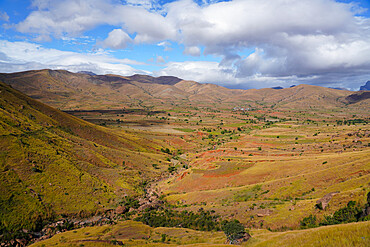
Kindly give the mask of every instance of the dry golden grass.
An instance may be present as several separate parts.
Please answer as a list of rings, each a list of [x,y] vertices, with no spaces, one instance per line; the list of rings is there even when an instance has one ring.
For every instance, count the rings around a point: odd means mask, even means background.
[[[57,246],[79,246],[82,244],[85,246],[96,244],[96,246],[113,246],[115,241],[120,241],[127,246],[159,246],[166,245],[170,246],[187,245],[198,245],[203,244],[207,246],[222,246],[226,239],[225,235],[221,232],[202,232],[189,229],[179,228],[168,228],[164,227],[154,228],[147,226],[140,222],[130,221],[124,221],[117,224],[117,225],[94,227],[89,227],[66,232],[58,234],[47,240],[30,245],[34,247],[49,246],[59,245]]]
[[[137,222],[129,221],[124,221],[112,226],[89,227],[66,232],[58,234],[51,238],[31,245],[32,247],[51,246],[114,246],[115,241],[120,241],[126,246],[228,246],[224,244],[226,239],[222,232],[203,232],[180,228],[152,228]],[[272,232],[265,230],[251,230],[252,238],[241,246],[261,247],[264,246],[338,246],[348,247],[353,246],[365,247],[369,246],[370,240],[370,222],[355,223],[321,227],[312,229],[281,232]],[[161,240],[163,235],[165,235],[165,241]]]
[[[179,210],[213,210],[224,219],[237,219],[250,228],[269,228],[273,230],[292,228],[298,228],[300,220],[312,213],[320,219],[345,205],[351,200],[365,204],[365,195],[369,192],[370,162],[369,108],[365,105],[341,107],[345,96],[352,93],[309,86],[300,86],[290,89],[278,90],[266,89],[244,92],[223,90],[215,102],[219,87],[188,82],[182,82],[176,86],[151,84],[139,82],[122,86],[116,83],[90,87],[90,94],[82,98],[80,92],[85,92],[90,85],[86,76],[73,74],[63,71],[56,72],[45,70],[17,74],[13,85],[27,91],[27,79],[37,84],[44,80],[58,82],[31,92],[33,96],[42,96],[43,101],[64,109],[116,108],[142,109],[131,114],[86,114],[79,117],[107,127],[94,125],[33,100],[2,84],[0,118],[0,161],[2,176],[1,186],[4,192],[1,200],[7,221],[21,215],[12,223],[25,225],[39,214],[46,218],[52,213],[76,214],[82,210],[93,212],[114,207],[123,195],[143,195],[143,188],[139,186],[145,181],[157,181],[151,185]],[[170,238],[169,245],[192,244],[222,244],[224,237],[221,233],[207,233],[181,229],[158,228],[154,229],[132,222],[120,223],[112,228],[96,228],[96,232],[85,236],[82,229],[76,230],[78,234],[63,233],[66,239],[52,238],[53,243],[77,245],[81,241],[86,246],[109,246],[111,240],[120,239],[127,245],[143,245],[160,246],[162,233]],[[316,201],[328,193],[339,191],[332,199],[327,210],[319,210],[315,208]],[[338,125],[339,120],[357,119],[363,119],[362,123]],[[232,108],[239,105],[254,108],[247,112],[232,112]],[[288,233],[304,238],[309,233],[316,234],[315,230]],[[41,197],[41,204],[33,194],[25,194],[30,188]],[[271,239],[285,234],[281,233],[265,233]],[[72,83],[68,86],[59,82],[62,77]],[[328,95],[325,107],[318,108],[324,104],[322,95]],[[171,175],[167,169],[173,165],[176,171]],[[169,148],[169,154],[161,152],[161,148]],[[32,171],[32,167],[40,167],[41,172]],[[318,232],[325,231],[332,228],[318,228]],[[93,235],[95,242],[85,241]],[[335,235],[340,240],[347,235]],[[81,89],[78,93],[70,87]],[[51,205],[52,211],[43,206]],[[174,94],[167,93],[172,87]],[[262,101],[268,95],[268,101]],[[24,217],[28,211],[30,217]]]
[[[270,246],[311,246],[324,247],[331,246],[350,247],[352,246],[365,247],[370,245],[370,222],[358,222],[360,223],[355,223],[321,227],[312,229],[295,231],[291,231],[279,233],[275,233],[260,231],[254,232],[252,241],[246,243],[242,246],[251,246],[255,247]]]

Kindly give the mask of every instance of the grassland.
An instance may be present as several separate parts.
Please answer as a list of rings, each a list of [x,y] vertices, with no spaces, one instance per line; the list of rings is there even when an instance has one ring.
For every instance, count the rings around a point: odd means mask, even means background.
[[[250,229],[268,229],[274,232],[258,235],[261,230],[256,230],[248,246],[274,246],[276,242],[288,246],[300,241],[320,246],[329,246],[336,242],[343,246],[362,245],[364,234],[366,240],[368,235],[366,223],[344,227],[343,234],[333,234],[335,227],[312,229],[303,231],[299,230],[301,220],[311,214],[321,220],[327,215],[332,214],[352,200],[365,205],[366,195],[370,190],[368,183],[370,163],[369,152],[370,135],[367,115],[356,115],[352,112],[343,111],[336,116],[332,116],[331,112],[312,112],[308,115],[302,112],[261,110],[246,113],[227,110],[216,112],[199,111],[190,107],[176,112],[164,112],[153,115],[127,114],[123,116],[106,115],[99,118],[111,120],[101,124],[117,131],[123,130],[150,139],[163,140],[169,147],[169,158],[175,168],[171,175],[164,171],[163,178],[168,177],[151,183],[151,187],[178,211],[187,210],[196,212],[201,208],[211,211],[227,220],[237,219]],[[325,210],[316,209],[316,201],[331,192],[340,192],[334,196]],[[348,238],[350,229],[356,225],[359,229],[355,239]],[[362,119],[358,123],[342,124],[343,117],[347,119]],[[167,133],[168,129],[175,129],[179,132]],[[285,230],[298,229],[285,235]],[[141,244],[153,245],[150,241]],[[310,243],[306,238],[314,238]],[[88,115],[83,118],[88,120]]]
[[[0,214],[0,230],[6,233],[15,232],[21,229],[36,230],[41,228],[45,221],[53,220],[61,215],[88,215],[117,206],[119,200],[126,195],[137,196],[143,193],[141,184],[145,181],[160,177],[160,171],[167,168],[165,157],[159,149],[167,145],[159,140],[153,140],[128,133],[123,131],[119,132],[92,124],[54,109],[27,97],[4,84],[0,84],[0,169],[1,173]],[[159,164],[158,171],[152,167],[153,162]],[[159,162],[163,162],[163,167]]]
[[[216,112],[200,111],[190,108],[147,116],[129,114],[122,116],[108,115],[103,118],[112,120],[106,126],[116,130],[129,130],[136,134],[164,140],[170,147],[170,156],[176,169],[172,175],[168,174],[169,178],[150,184],[165,200],[179,211],[188,210],[196,212],[201,208],[212,211],[224,219],[237,219],[250,229],[269,229],[278,233],[269,232],[268,237],[275,240],[258,242],[257,233],[249,244],[265,246],[274,245],[278,238],[285,236],[280,233],[289,229],[299,229],[301,220],[309,215],[314,215],[320,220],[344,206],[351,200],[365,205],[370,182],[369,171],[370,165],[369,146],[370,140],[369,119],[366,114],[360,115],[343,111],[332,117],[331,111],[312,111],[308,116],[305,112],[260,110],[246,113],[227,110]],[[307,235],[319,240],[315,245],[332,245],[331,239],[336,239],[344,246],[351,246],[346,241],[348,233],[336,235],[328,227],[304,231]],[[316,207],[316,201],[331,192],[340,192],[333,196],[326,210],[321,210]],[[166,125],[179,131],[170,135],[165,133]],[[361,234],[368,236],[363,223],[358,225]],[[285,245],[294,245],[294,241],[284,237]],[[156,125],[145,124],[156,120],[161,122]],[[144,130],[134,127],[143,125],[148,127]],[[361,238],[355,243],[361,246]],[[297,236],[301,236],[301,231],[296,231]],[[343,119],[349,120],[343,125]]]
[[[311,122],[287,121],[272,124],[261,128],[261,124],[245,124],[234,129],[232,133],[221,134],[211,138],[205,138],[213,145],[212,149],[194,153],[188,155],[188,161],[189,169],[182,171],[178,175],[157,184],[164,194],[169,202],[177,203],[180,208],[195,209],[202,207],[206,209],[213,210],[227,218],[236,218],[251,227],[261,227],[274,229],[299,227],[299,220],[309,214],[316,214],[319,218],[326,214],[330,214],[351,200],[365,204],[365,195],[370,191],[368,186],[370,162],[368,144],[370,140],[367,125],[357,125],[345,126],[319,121]],[[332,199],[329,207],[324,211],[315,209],[316,201],[329,193],[335,191],[341,192]]]
[[[130,246],[161,246],[165,245],[172,246],[198,244],[196,245],[215,246],[225,246],[226,236],[221,232],[202,232],[189,229],[179,228],[165,228],[167,227],[153,228],[139,222],[131,221],[123,221],[116,225],[97,227],[90,227],[67,232],[57,235],[48,240],[31,245],[35,247],[48,246],[81,246],[82,243],[85,246],[114,246],[119,241],[121,245]]]
[[[356,201],[364,208],[369,191],[370,169],[370,110],[368,106],[335,107],[334,102],[329,108],[295,109],[284,103],[277,109],[274,102],[244,100],[249,111],[234,111],[232,102],[219,103],[196,101],[191,104],[157,99],[130,105],[116,103],[122,112],[110,111],[86,111],[72,112],[74,116],[59,111],[27,97],[4,84],[0,84],[0,170],[1,174],[0,189],[0,226],[2,231],[17,232],[23,229],[34,230],[40,229],[46,222],[64,218],[87,217],[116,209],[126,195],[144,200],[147,196],[148,191],[154,191],[164,203],[163,207],[173,210],[199,212],[200,209],[214,212],[222,220],[237,219],[251,231],[252,239],[243,244],[247,246],[294,246],[298,245],[307,246],[367,246],[369,242],[369,223],[363,222],[301,230],[300,221],[311,214],[320,220],[345,206],[350,201]],[[141,214],[140,210],[136,209],[116,220],[115,224],[77,229],[59,234],[34,246],[110,246],[119,242],[128,246],[194,245],[223,246],[226,239],[221,231],[210,232],[179,228],[154,228],[128,219],[133,219]],[[325,209],[316,208],[317,201],[332,192],[336,192]]]
[[[275,233],[267,232],[263,230],[259,230],[255,231],[253,240],[246,244],[245,246],[284,246],[359,246],[364,247],[370,245],[370,232],[369,228],[370,224],[369,222],[363,222],[359,223],[355,223],[340,225],[321,227],[307,230],[291,231]]]
[[[152,228],[138,222],[130,221],[125,221],[112,226],[90,227],[67,232],[59,234],[47,240],[31,245],[32,247],[53,246],[115,246],[118,244],[126,246],[231,246],[225,244],[226,239],[222,232],[203,232],[180,228],[168,228],[164,227],[158,228]],[[359,246],[364,247],[370,244],[370,222],[361,222],[341,225],[329,226],[306,230],[279,232],[270,232],[266,230],[251,230],[252,240],[242,244],[242,246],[258,247],[267,246]]]

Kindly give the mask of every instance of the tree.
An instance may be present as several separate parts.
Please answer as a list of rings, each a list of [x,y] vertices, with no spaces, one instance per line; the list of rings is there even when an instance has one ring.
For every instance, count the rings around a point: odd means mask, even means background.
[[[244,226],[237,220],[235,220],[228,222],[224,222],[222,225],[222,229],[224,232],[227,238],[230,242],[230,243],[234,243],[235,241],[240,239],[243,238],[245,233],[246,233],[245,230]]]
[[[303,218],[303,219],[300,223],[302,229],[313,228],[318,226],[316,220],[316,216],[310,215],[307,217]]]

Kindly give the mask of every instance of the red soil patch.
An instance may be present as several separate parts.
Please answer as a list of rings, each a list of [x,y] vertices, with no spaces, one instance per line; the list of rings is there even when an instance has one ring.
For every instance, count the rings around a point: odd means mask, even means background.
[[[361,170],[356,172],[355,172],[348,175],[349,176],[351,176],[356,175],[361,173],[363,175],[368,175],[366,174],[370,173],[370,171],[366,170]]]
[[[173,138],[175,139],[171,139],[170,142],[172,144],[179,146],[189,146],[189,144],[185,141],[181,139]]]
[[[187,174],[190,174],[187,172],[183,172],[185,173],[181,174],[177,180],[179,181],[183,179]]]
[[[199,132],[197,132],[197,135],[200,136],[205,136],[205,133]]]
[[[242,172],[242,170],[238,171],[236,171],[231,173],[225,174],[204,174],[203,177],[210,178],[223,177],[227,177],[225,178],[230,177],[236,175]]]

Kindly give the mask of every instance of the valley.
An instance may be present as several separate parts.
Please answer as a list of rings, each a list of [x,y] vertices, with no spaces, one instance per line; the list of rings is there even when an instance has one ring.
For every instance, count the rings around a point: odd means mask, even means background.
[[[345,246],[369,246],[370,237],[368,216],[361,216],[361,222],[351,219],[336,225],[319,224],[352,201],[362,209],[368,207],[367,195],[370,191],[370,118],[369,97],[365,93],[346,91],[303,85],[284,89],[232,90],[209,84],[201,84],[174,78],[156,78],[137,76],[125,78],[112,75],[96,76],[60,71],[43,70],[0,75],[0,79],[5,82],[0,84],[1,149],[1,234],[7,243],[14,237],[26,239],[20,232],[40,232],[45,225],[61,220],[80,221],[96,216],[109,218],[109,223],[91,225],[87,227],[55,227],[43,235],[45,240],[37,242],[31,246],[111,246],[115,245],[136,246],[188,245],[192,246],[222,246],[228,241],[223,231],[223,221],[232,222],[237,219],[249,232],[252,238],[240,244],[244,246],[295,246],[299,244],[330,246],[334,243]],[[301,222],[313,215],[316,220],[308,227]],[[178,224],[176,220],[186,221],[193,214],[193,222]],[[158,224],[165,216],[168,225]],[[157,221],[144,222],[151,217]],[[202,216],[206,221],[195,221]]]

